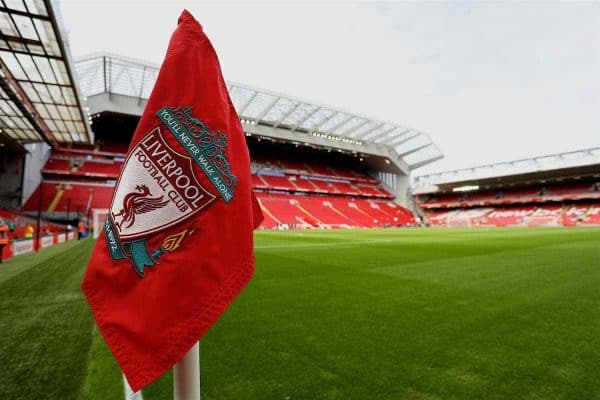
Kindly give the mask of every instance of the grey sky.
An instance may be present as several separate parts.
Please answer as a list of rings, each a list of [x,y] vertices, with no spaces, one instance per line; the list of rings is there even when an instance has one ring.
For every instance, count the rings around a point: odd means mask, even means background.
[[[74,57],[103,50],[160,63],[182,7],[188,8],[202,24],[219,54],[225,78],[406,125],[427,132],[445,154],[446,159],[419,170],[420,174],[600,145],[600,2],[470,3],[332,3],[248,3],[149,1],[65,1],[60,2]]]

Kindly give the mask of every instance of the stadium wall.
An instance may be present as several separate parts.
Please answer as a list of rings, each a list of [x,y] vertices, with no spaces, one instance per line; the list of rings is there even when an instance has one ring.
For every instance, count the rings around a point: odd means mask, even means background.
[[[24,162],[25,162],[23,154],[13,154],[7,151],[3,152],[0,152],[0,207],[11,209],[19,208],[21,206]]]
[[[29,143],[24,145],[24,146],[28,152],[25,159],[25,165],[23,177],[23,186],[21,204],[22,206],[29,198],[40,184],[42,180],[42,170],[51,153],[51,148],[46,143],[40,142],[35,143]]]
[[[37,249],[41,249],[53,246],[57,244],[76,239],[77,237],[75,232],[63,232],[47,235],[42,235],[38,242],[36,238],[13,240],[7,245],[2,247],[1,258],[4,261],[13,257],[18,256],[36,251]]]

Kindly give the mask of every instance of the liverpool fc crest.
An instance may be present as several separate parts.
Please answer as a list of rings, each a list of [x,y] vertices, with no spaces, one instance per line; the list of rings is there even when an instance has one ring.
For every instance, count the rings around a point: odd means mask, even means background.
[[[215,201],[217,196],[202,186],[196,176],[195,165],[205,174],[214,188],[226,203],[232,201],[237,180],[231,171],[225,152],[228,137],[218,131],[213,132],[201,121],[191,116],[191,108],[164,108],[158,111],[157,115],[162,124],[154,128],[131,149],[125,161],[112,201],[109,215],[104,226],[105,237],[112,257],[118,259],[130,258],[136,272],[143,277],[145,267],[156,265],[156,259],[165,251],[176,249],[168,245],[173,239],[166,240],[167,245],[151,252],[148,248],[147,238],[177,224],[197,213]],[[187,154],[183,154],[172,147],[164,137],[170,134],[180,143]]]

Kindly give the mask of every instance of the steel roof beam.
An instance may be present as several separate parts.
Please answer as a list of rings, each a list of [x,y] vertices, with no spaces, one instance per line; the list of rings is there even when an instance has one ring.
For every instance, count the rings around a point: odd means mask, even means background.
[[[274,101],[267,106],[263,111],[263,112],[258,115],[254,120],[255,124],[256,124],[262,120],[273,108],[279,101],[282,98],[280,97],[276,97]]]
[[[311,127],[310,131],[316,131],[321,127],[335,116],[341,113],[339,111],[331,110],[329,111],[333,111],[332,114],[324,118],[316,124]]]
[[[411,130],[407,129],[402,132],[398,134],[391,133],[384,136],[384,137],[377,140],[378,143],[389,144],[393,141],[402,136],[406,134]]]
[[[444,158],[443,154],[439,154],[439,155],[429,158],[414,164],[410,164],[409,166],[410,170],[414,170]]]
[[[396,137],[388,138],[386,139],[385,144],[388,145],[392,146],[412,132],[416,133],[417,135],[420,133],[412,131],[409,128],[398,135],[394,136]]]
[[[432,142],[428,142],[427,144],[419,146],[410,150],[407,150],[401,153],[398,153],[399,158],[400,157],[404,157],[410,154],[412,154],[428,147],[434,144]]]
[[[350,137],[350,138],[352,137],[350,134],[356,131],[362,127],[370,122],[367,118],[363,122],[348,130],[342,133],[343,136]]]
[[[374,127],[358,135],[352,137],[355,138],[359,138],[363,139],[364,138],[373,132],[376,131],[385,125],[385,122],[381,122]]]
[[[342,127],[345,125],[354,118],[356,117],[352,115],[349,115],[349,117],[341,121],[329,129],[328,130],[330,133],[335,134],[335,131],[341,127]]]
[[[397,126],[393,126],[393,127],[378,133],[377,133],[370,137],[365,139],[370,141],[374,141],[379,138],[384,137],[390,133],[398,129],[401,129]]]
[[[240,109],[238,113],[239,116],[244,116],[244,113],[247,108],[251,103],[257,96],[259,92],[258,91],[254,91],[254,94],[250,96],[248,100],[245,103]],[[235,88],[233,85],[229,91],[230,93],[234,87]]]
[[[8,8],[3,6],[0,6],[0,12],[3,12],[12,14],[20,16],[43,20],[46,21],[50,21],[50,17],[44,15],[38,14],[34,14],[30,12],[23,11],[12,8]]]
[[[2,60],[0,60],[0,70],[3,76],[0,79],[0,86],[13,103],[39,134],[50,146],[57,147],[57,143],[56,139],[42,118],[38,114],[34,105]],[[4,128],[10,132],[11,128]]]
[[[292,132],[296,131],[299,127],[307,121],[321,109],[320,107],[316,106],[313,110],[305,115],[304,118],[303,118],[294,125],[291,129]],[[305,104],[307,103],[302,103]]]
[[[291,109],[281,117],[277,123],[273,125],[275,128],[280,126],[289,116],[299,108],[302,103],[301,102],[297,102],[297,103],[295,106],[291,107]]]
[[[414,134],[407,137],[399,141],[396,141],[392,144],[389,145],[392,146],[395,148],[421,135],[420,133],[416,132]]]

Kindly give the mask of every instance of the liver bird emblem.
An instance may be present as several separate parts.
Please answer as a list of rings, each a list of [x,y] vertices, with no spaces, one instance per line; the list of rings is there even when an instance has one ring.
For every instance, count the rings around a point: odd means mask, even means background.
[[[145,213],[162,208],[167,205],[169,201],[168,199],[163,201],[164,196],[150,197],[153,195],[145,184],[135,186],[136,192],[131,192],[124,196],[123,201],[123,208],[116,214],[112,213],[116,226],[120,231],[124,228],[129,228],[135,223],[136,215]],[[120,221],[116,221],[118,217],[121,217]]]

